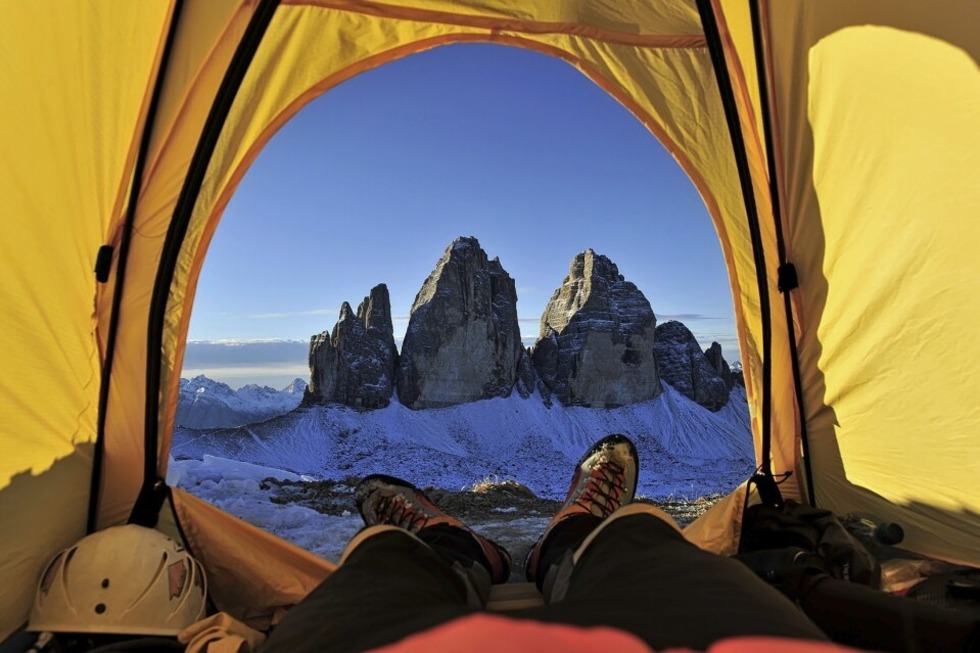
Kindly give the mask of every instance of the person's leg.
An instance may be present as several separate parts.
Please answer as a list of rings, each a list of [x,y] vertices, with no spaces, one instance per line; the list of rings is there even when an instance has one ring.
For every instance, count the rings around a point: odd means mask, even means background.
[[[487,570],[493,583],[504,583],[510,577],[511,559],[507,550],[489,539],[478,534],[458,519],[444,512],[421,490],[407,481],[387,475],[375,474],[363,478],[355,490],[355,503],[366,525],[387,524],[397,526],[417,535],[423,540],[452,559],[460,561],[467,565],[477,564]]]
[[[347,652],[360,651],[396,642],[409,635],[475,611],[477,606],[472,605],[473,590],[460,565],[453,566],[448,560],[418,538],[400,528],[375,526],[356,536],[346,550],[340,567],[302,601],[291,609],[273,631],[262,649],[262,653]]]
[[[549,605],[520,613],[520,617],[585,626],[596,625],[611,626],[634,633],[656,649],[670,647],[706,648],[717,640],[739,635],[764,635],[808,639],[826,639],[825,635],[790,601],[738,561],[703,551],[685,540],[669,516],[653,507],[634,503],[621,509],[589,536],[574,554],[567,549],[553,568]]]
[[[585,452],[576,465],[564,503],[551,519],[544,533],[529,553],[524,566],[526,578],[542,590],[550,580],[548,576],[566,551],[573,550],[606,518],[622,506],[631,502],[634,497],[639,470],[639,463],[635,445],[621,434],[610,434],[597,442]]]
[[[469,529],[465,524],[441,511],[422,491],[402,479],[374,474],[362,480],[355,492],[356,504],[368,528],[354,537],[341,558],[341,566],[306,598],[290,610],[263,647],[263,652],[298,651],[359,651],[393,643],[405,637],[485,607],[492,581],[501,582],[509,576],[510,558],[506,550]]]

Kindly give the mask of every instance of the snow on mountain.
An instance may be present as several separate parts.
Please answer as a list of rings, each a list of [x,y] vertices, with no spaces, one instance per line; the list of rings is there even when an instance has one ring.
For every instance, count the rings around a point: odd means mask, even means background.
[[[300,405],[307,382],[298,378],[281,390],[254,384],[247,385],[236,391],[226,384],[215,381],[203,375],[199,375],[189,380],[181,377],[176,424],[189,428],[208,428],[231,427],[259,422],[287,413]]]
[[[209,455],[269,467],[316,478],[340,478],[382,472],[399,476],[419,484],[459,489],[489,476],[520,481],[542,497],[563,498],[571,470],[583,451],[611,431],[627,435],[636,443],[640,458],[639,494],[653,498],[692,497],[727,491],[747,478],[755,467],[748,412],[742,388],[733,389],[732,402],[714,414],[664,384],[662,393],[651,401],[610,409],[546,406],[536,394],[526,400],[515,395],[445,408],[412,411],[395,401],[386,408],[365,412],[337,406],[305,406],[264,422],[231,428],[175,429],[172,452],[175,459],[201,459]],[[202,395],[223,396],[221,387],[208,387]]]

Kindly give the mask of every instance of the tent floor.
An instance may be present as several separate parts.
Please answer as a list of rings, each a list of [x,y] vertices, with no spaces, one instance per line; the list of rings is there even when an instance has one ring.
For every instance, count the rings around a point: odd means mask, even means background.
[[[544,600],[534,583],[525,582],[523,583],[509,583],[493,585],[487,606],[488,610],[494,612],[505,612],[536,607],[544,605]]]

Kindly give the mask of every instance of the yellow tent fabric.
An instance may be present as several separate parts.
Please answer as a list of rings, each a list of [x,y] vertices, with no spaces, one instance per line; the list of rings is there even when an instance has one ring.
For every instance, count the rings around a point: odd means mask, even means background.
[[[107,0],[97,3],[42,1],[0,4],[0,194],[7,208],[0,224],[0,300],[5,308],[0,402],[0,577],[0,639],[24,623],[38,574],[50,555],[85,533],[91,488],[97,529],[127,520],[141,490],[164,476],[186,332],[201,263],[225,206],[251,162],[279,127],[313,98],[365,70],[428,48],[477,41],[534,49],[567,61],[629,108],[673,154],[700,191],[714,222],[728,267],[759,459],[776,473],[793,472],[783,490],[835,510],[871,509],[907,526],[909,547],[928,555],[980,565],[980,409],[973,398],[972,367],[980,342],[971,337],[980,315],[980,295],[973,291],[980,257],[970,255],[980,241],[980,132],[979,5],[971,0],[924,3],[914,0],[666,0],[635,4],[608,0]],[[330,568],[177,492],[176,514],[232,610],[258,624],[270,620]],[[720,551],[730,544],[738,500],[731,499],[691,528]],[[776,286],[784,263],[793,263],[801,284],[786,296]],[[102,244],[113,248],[105,282],[93,273]],[[771,456],[763,461],[765,434],[771,435]]]
[[[980,308],[975,250],[980,238],[980,66],[980,41],[971,26],[980,24],[980,5],[974,2],[948,2],[936,13],[918,5],[880,1],[854,3],[839,1],[806,4],[789,12],[783,3],[771,3],[768,15],[776,121],[779,125],[780,188],[791,252],[801,276],[801,366],[818,504],[839,511],[862,509],[882,514],[906,526],[908,547],[976,565],[980,532],[980,465],[975,374],[971,360]]]
[[[101,352],[95,334],[101,315],[96,311],[97,289],[93,271],[99,246],[113,237],[112,223],[125,204],[150,81],[158,58],[161,32],[170,9],[166,3],[108,2],[96,11],[81,3],[0,3],[0,96],[0,193],[4,197],[0,232],[3,320],[0,353],[0,518],[0,571],[2,575],[0,639],[24,621],[38,575],[52,554],[85,534],[88,490],[92,473],[92,449],[97,433]]]

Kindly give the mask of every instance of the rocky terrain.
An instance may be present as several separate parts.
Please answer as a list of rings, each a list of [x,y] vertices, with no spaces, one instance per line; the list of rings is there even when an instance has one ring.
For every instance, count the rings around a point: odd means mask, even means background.
[[[702,351],[693,334],[681,322],[669,321],[657,327],[654,348],[661,377],[665,382],[669,383],[683,395],[712,411],[717,411],[727,403],[734,383],[731,371],[721,355],[721,347],[714,342],[708,350],[712,359]]]
[[[410,408],[437,408],[510,395],[517,380],[519,361],[524,354],[517,317],[515,283],[496,258],[490,260],[475,238],[458,238],[451,244],[424,283],[413,304],[399,362],[397,385],[399,401]]]
[[[354,314],[346,301],[341,307],[339,318],[331,333],[324,332],[312,337],[309,356],[311,377],[303,402],[310,404],[340,404],[366,410],[382,408],[390,404],[398,361],[398,351],[394,340],[389,295],[386,285],[380,284],[372,289]]]
[[[448,513],[459,518],[478,532],[489,537],[509,551],[513,561],[511,581],[524,582],[522,563],[553,515],[561,505],[561,501],[539,497],[525,486],[513,481],[499,481],[487,480],[458,491],[429,487],[423,489],[436,504]],[[266,478],[261,484],[262,489],[270,492],[270,500],[275,504],[306,507],[328,516],[335,517],[347,515],[359,524],[352,494],[359,477],[350,477],[339,481],[295,481]],[[709,509],[722,495],[717,494],[689,500],[656,501],[643,497],[637,497],[636,501],[656,505],[672,516],[682,527]],[[338,559],[342,550],[342,545],[323,553],[330,559]]]
[[[562,501],[537,496],[532,490],[514,480],[500,481],[486,480],[461,491],[430,487],[422,488],[426,495],[442,509],[467,523],[475,523],[497,520],[507,521],[525,518],[529,516],[549,518],[561,507]],[[282,480],[270,477],[263,481],[263,489],[272,489],[271,502],[281,504],[302,505],[327,515],[342,515],[344,511],[356,512],[353,497],[354,489],[361,477],[349,477],[341,480],[299,481]],[[689,500],[658,501],[638,496],[636,501],[658,506],[667,512],[683,526],[689,523],[708,509],[722,495],[712,495]]]
[[[565,406],[608,408],[645,402],[661,393],[661,378],[709,410],[716,411],[725,405],[735,380],[717,342],[703,352],[691,333],[678,321],[657,325],[656,317],[644,293],[622,276],[614,262],[590,249],[573,257],[566,277],[555,291],[542,316],[538,338],[533,348],[523,349],[517,316],[515,283],[497,257],[491,260],[474,237],[459,237],[446,250],[416,296],[400,353],[394,345],[388,290],[383,284],[376,286],[354,313],[345,301],[333,330],[312,336],[310,348],[311,383],[303,401],[308,404],[335,404],[367,411],[387,406],[396,393],[399,403],[413,409],[443,408],[517,393],[522,398],[538,397],[548,405],[553,399]]]

